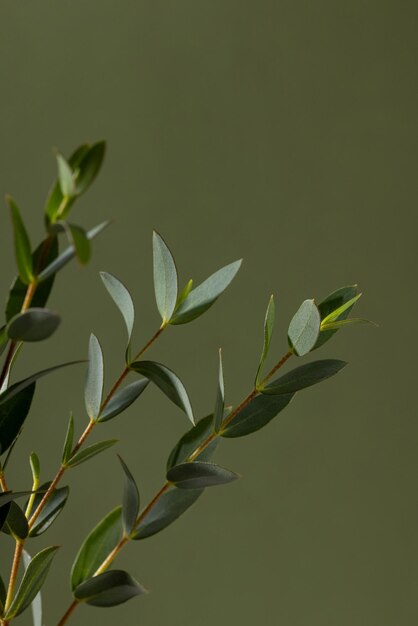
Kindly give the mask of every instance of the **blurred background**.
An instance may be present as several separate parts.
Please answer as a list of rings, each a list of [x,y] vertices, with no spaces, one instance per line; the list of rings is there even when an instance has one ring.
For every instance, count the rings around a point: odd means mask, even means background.
[[[98,619],[103,626],[117,623],[147,626],[235,626],[410,626],[418,621],[417,455],[418,431],[415,400],[417,332],[416,264],[418,123],[417,112],[418,8],[415,1],[200,0],[61,0],[2,0],[0,11],[0,192],[14,194],[36,244],[43,235],[42,206],[56,170],[52,147],[67,155],[84,140],[107,139],[109,151],[100,178],[74,209],[73,220],[88,227],[110,217],[115,222],[94,244],[94,258],[86,269],[74,262],[60,273],[50,304],[64,315],[60,331],[45,344],[27,347],[15,373],[19,377],[51,364],[85,356],[90,332],[97,334],[105,349],[107,386],[111,385],[123,364],[125,333],[122,319],[102,286],[97,271],[109,270],[129,285],[137,306],[136,345],[142,345],[159,325],[152,284],[151,229],[158,228],[176,256],[182,283],[192,277],[198,282],[226,263],[244,256],[243,267],[230,289],[202,319],[168,331],[148,356],[173,368],[186,384],[198,417],[212,411],[216,387],[218,347],[222,346],[228,403],[237,403],[250,391],[261,347],[264,312],[271,292],[276,296],[279,311],[270,364],[285,352],[288,321],[304,298],[322,298],[337,287],[356,282],[364,293],[356,312],[379,323],[381,327],[355,327],[341,332],[314,357],[339,357],[351,363],[338,377],[302,393],[269,427],[250,437],[223,442],[216,460],[244,476],[231,486],[209,490],[187,514],[163,533],[132,545],[117,561],[153,592],[110,611],[83,606],[69,623],[85,626]],[[122,475],[113,450],[66,474],[72,499],[49,533],[32,542],[32,552],[57,542],[63,544],[45,588],[47,626],[54,626],[70,601],[68,572],[81,541],[102,516],[121,501]],[[144,505],[162,483],[167,453],[189,425],[182,413],[151,387],[127,413],[103,426],[94,438],[120,438],[119,450],[138,480]],[[84,367],[59,372],[40,382],[31,414],[8,475],[15,489],[27,488],[30,474],[27,456],[32,449],[40,454],[44,481],[57,469],[70,409],[74,411],[78,433],[85,425],[83,402]],[[5,206],[0,215],[0,279],[4,296],[15,273],[9,217]]]

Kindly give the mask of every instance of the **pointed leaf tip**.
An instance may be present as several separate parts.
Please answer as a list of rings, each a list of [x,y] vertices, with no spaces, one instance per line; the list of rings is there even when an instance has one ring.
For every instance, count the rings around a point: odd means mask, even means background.
[[[169,322],[172,316],[176,306],[178,293],[178,282],[177,271],[174,259],[166,243],[156,230],[153,233],[153,259],[155,295],[158,309],[163,320],[163,324]]]

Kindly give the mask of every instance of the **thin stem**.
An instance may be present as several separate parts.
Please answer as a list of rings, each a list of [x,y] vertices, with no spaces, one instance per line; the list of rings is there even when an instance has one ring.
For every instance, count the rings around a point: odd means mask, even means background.
[[[24,544],[22,540],[16,540],[16,544],[12,567],[10,576],[9,583],[5,605],[5,613],[9,609],[13,600],[14,592],[18,574],[19,566]]]
[[[10,490],[8,488],[8,486],[3,471],[1,471],[0,474],[0,486],[3,492]]]
[[[74,600],[58,623],[57,626],[63,626],[77,607],[79,603],[75,600]]]

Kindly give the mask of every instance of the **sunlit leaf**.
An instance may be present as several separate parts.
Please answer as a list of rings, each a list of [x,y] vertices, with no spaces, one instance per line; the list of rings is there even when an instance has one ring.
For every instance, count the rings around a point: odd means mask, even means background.
[[[140,503],[140,499],[138,487],[132,474],[123,459],[118,455],[125,477],[124,486],[122,510],[122,521],[124,532],[128,537],[135,527],[135,523],[138,516]]]
[[[96,336],[91,334],[89,342],[89,348],[88,353],[89,361],[86,378],[84,395],[87,414],[91,420],[96,420],[100,413],[102,399],[104,380],[104,369],[102,349]]]
[[[316,343],[320,330],[320,314],[314,300],[305,300],[300,307],[292,319],[289,326],[288,333],[289,344],[297,356],[303,356],[312,350]]]
[[[167,323],[171,318],[176,306],[178,291],[178,282],[176,266],[172,255],[168,247],[160,235],[154,230],[153,237],[153,255],[154,283],[155,295],[158,309],[162,318],[163,323]]]
[[[53,222],[58,217],[65,217],[71,207],[71,206],[75,198],[69,199],[67,198],[64,203],[64,197],[62,193],[59,181],[57,180],[53,185],[48,195],[45,211],[48,223]],[[80,164],[83,158],[91,147],[89,144],[83,144],[77,148],[68,160],[68,162],[74,172],[78,172]]]
[[[167,480],[171,482],[181,489],[196,489],[225,484],[229,483],[239,478],[239,475],[227,469],[212,463],[197,461],[199,462],[185,463],[173,467],[167,473]]]
[[[126,572],[121,570],[110,570],[96,576],[87,580],[74,589],[74,595],[77,600],[93,606],[104,607],[109,607],[121,604],[136,596],[144,594],[148,592],[130,575]]]

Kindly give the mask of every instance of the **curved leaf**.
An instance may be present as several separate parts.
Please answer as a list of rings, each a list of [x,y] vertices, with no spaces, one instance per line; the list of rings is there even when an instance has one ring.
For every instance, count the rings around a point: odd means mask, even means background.
[[[254,432],[260,429],[266,425],[289,404],[292,399],[294,394],[284,394],[279,396],[263,395],[258,395],[235,416],[220,433],[223,437],[227,437],[231,438],[245,436]]]
[[[69,459],[73,448],[74,436],[74,420],[71,412],[69,420],[65,439],[63,448],[62,457],[62,464],[65,465]]]
[[[176,266],[172,255],[166,243],[158,233],[154,230],[153,237],[153,258],[154,280],[155,295],[158,309],[162,318],[164,324],[170,320],[175,309],[177,301],[178,289],[178,280]]]
[[[326,360],[315,361],[301,366],[294,369],[267,385],[262,391],[263,394],[292,394],[300,390],[318,383],[336,374],[348,364],[344,361],[332,359],[324,359]]]
[[[5,524],[3,528],[3,532],[10,534],[18,541],[27,538],[29,531],[28,522],[26,517],[22,509],[13,501],[11,501]]]
[[[101,271],[100,275],[105,287],[123,316],[127,328],[128,336],[128,345],[131,338],[134,323],[135,313],[132,298],[128,290],[122,282],[110,273]]]
[[[358,289],[357,285],[349,285],[336,290],[327,296],[318,306],[319,311],[321,316],[321,320],[325,319],[328,315],[342,306],[354,298],[358,295]],[[318,338],[314,349],[317,349],[329,340],[338,329],[327,330],[321,331]],[[347,318],[355,303],[354,303],[340,315],[340,319],[342,320]]]
[[[125,478],[124,487],[122,511],[122,518],[123,528],[126,535],[129,536],[135,526],[135,523],[138,516],[140,503],[140,499],[138,487],[132,474],[123,459],[118,455],[119,460],[123,469]]]
[[[212,306],[212,305],[231,283],[241,266],[242,260],[239,260],[224,267],[213,274],[196,288],[191,290],[187,297],[179,306],[170,320],[170,324],[182,324],[187,323],[195,319],[201,315]]]
[[[9,339],[8,335],[7,334],[7,328],[5,324],[4,326],[0,328],[0,356],[1,356],[7,346]]]
[[[74,247],[75,253],[81,264],[87,264],[91,256],[91,246],[86,231],[81,227],[62,220],[54,222],[55,223],[49,227],[51,232],[63,232],[66,234],[69,244]]]
[[[109,420],[126,410],[143,392],[149,383],[149,380],[145,378],[134,382],[128,385],[114,395],[101,412],[97,422],[104,422]]]
[[[274,296],[272,295],[269,301],[265,316],[264,327],[264,337],[263,348],[256,376],[255,384],[257,388],[259,385],[263,367],[269,352],[270,345],[274,327],[275,317],[275,307]]]
[[[63,201],[64,199],[58,179],[53,185],[48,195],[45,211],[48,223],[53,222],[58,216],[63,217],[69,210],[73,201],[73,199],[66,202],[64,207]],[[68,160],[68,162],[74,172],[77,172],[83,158],[90,148],[90,144],[83,144],[77,148]]]
[[[151,361],[139,361],[131,364],[130,368],[146,377],[159,387],[164,394],[175,404],[185,412],[190,421],[194,424],[193,412],[187,392],[183,384],[177,376],[167,367],[159,363]]]
[[[288,333],[289,344],[297,356],[303,356],[312,350],[317,341],[320,330],[320,314],[314,300],[305,300],[300,307],[292,319],[289,326]]]
[[[30,308],[23,312],[18,314],[11,319],[7,326],[7,332],[9,337],[15,341],[34,342],[43,340],[49,337],[55,332],[59,325],[61,320],[60,316],[56,312],[43,308]]]
[[[178,442],[171,452],[167,461],[167,471],[171,468],[186,461],[191,454],[213,433],[214,415],[210,415],[197,422],[195,426],[185,433]],[[210,461],[219,443],[219,438],[215,438],[196,458],[196,460],[205,461]]]
[[[102,401],[104,378],[104,369],[102,349],[96,336],[91,333],[89,343],[89,349],[88,353],[89,361],[86,378],[84,395],[87,414],[91,420],[96,420],[100,413]]]
[[[65,463],[66,467],[75,467],[88,460],[117,443],[119,441],[116,439],[111,439],[95,443],[85,448],[78,452],[73,456]]]
[[[11,491],[8,491],[0,493],[0,507],[2,507],[11,502],[21,497],[26,496],[32,493],[31,491],[23,491],[15,492]]]
[[[212,486],[216,486],[229,483],[239,478],[239,475],[227,469],[212,463],[202,462],[199,461],[177,465],[167,472],[167,480],[181,489],[189,489],[204,488]]]
[[[127,572],[120,570],[110,570],[83,582],[74,591],[74,595],[77,600],[81,601],[93,606],[106,607],[116,606],[127,601],[134,597],[148,592],[131,576]]]
[[[106,141],[99,141],[89,147],[83,154],[77,167],[76,182],[76,191],[77,195],[80,195],[88,189],[97,176],[102,166],[106,150]]]
[[[31,604],[32,614],[32,618],[33,626],[42,626],[43,622],[42,617],[42,603],[41,594],[39,591],[34,598]],[[22,555],[25,568],[28,567],[31,560],[31,557],[27,551],[24,549]]]
[[[222,354],[221,350],[219,350],[219,365],[218,386],[214,412],[214,428],[215,432],[219,432],[222,422],[224,414],[224,379],[223,375]]]
[[[97,526],[92,530],[82,545],[77,555],[71,571],[71,585],[73,590],[83,582],[92,577],[109,553],[116,547],[122,536],[121,511],[121,507],[118,506],[101,520]]]
[[[58,179],[60,186],[61,192],[63,196],[71,198],[75,195],[75,182],[73,173],[72,169],[64,157],[59,153],[56,154],[58,170]]]
[[[28,415],[35,391],[35,382],[20,391],[20,392],[0,403],[0,455],[10,448],[18,435]],[[0,399],[14,388],[11,387],[0,396]]]
[[[31,249],[29,238],[18,208],[13,199],[9,195],[6,198],[10,209],[14,234],[14,244],[17,267],[21,281],[26,284],[30,284],[34,277],[34,272]]]
[[[29,536],[32,537],[38,536],[45,532],[52,524],[61,512],[67,502],[69,494],[69,487],[65,486],[54,490],[29,532]],[[32,507],[35,512],[51,483],[50,481],[40,486],[35,496]]]

